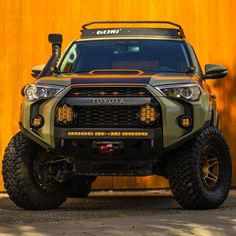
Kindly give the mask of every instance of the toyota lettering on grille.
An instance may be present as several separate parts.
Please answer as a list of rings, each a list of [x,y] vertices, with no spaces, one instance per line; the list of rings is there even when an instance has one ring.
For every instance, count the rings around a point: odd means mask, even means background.
[[[125,104],[125,100],[121,98],[94,98],[93,100],[92,98],[92,103],[95,104],[107,104],[112,105],[121,104]]]

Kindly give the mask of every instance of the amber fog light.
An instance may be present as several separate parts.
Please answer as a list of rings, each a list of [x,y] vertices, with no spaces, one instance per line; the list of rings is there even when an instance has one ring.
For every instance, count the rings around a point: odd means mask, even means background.
[[[192,125],[192,121],[191,117],[187,116],[181,116],[179,121],[181,126],[184,128],[190,128]]]
[[[35,128],[39,128],[43,126],[43,122],[44,122],[42,117],[40,116],[34,116],[31,120],[31,125]]]
[[[74,118],[75,115],[72,107],[68,105],[64,104],[65,105],[58,106],[56,110],[56,118],[58,123],[64,123],[62,124],[67,125],[73,122]]]
[[[159,115],[158,114],[154,106],[150,104],[146,104],[146,105],[141,106],[141,108],[139,112],[139,119],[142,124],[147,125],[151,125],[155,123]]]

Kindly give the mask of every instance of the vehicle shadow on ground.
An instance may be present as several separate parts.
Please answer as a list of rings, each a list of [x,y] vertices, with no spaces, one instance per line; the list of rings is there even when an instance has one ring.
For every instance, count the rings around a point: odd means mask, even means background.
[[[103,211],[103,210],[107,211],[122,210],[122,212],[127,211],[127,214],[131,209],[138,211],[148,210],[146,211],[153,210],[169,209],[181,210],[181,209],[172,196],[153,195],[153,196],[120,196],[122,195],[116,196],[111,196],[107,195],[101,196],[93,196],[93,195],[86,198],[67,198],[66,202],[58,209],[46,211],[26,211],[16,206],[8,197],[4,197],[0,198],[0,211],[3,210],[18,212],[18,211],[23,212],[47,212],[70,211]]]
[[[158,235],[182,235],[180,232],[199,235],[212,235],[213,232],[217,232],[217,235],[233,235],[236,234],[234,226],[235,223],[233,219],[236,217],[236,197],[230,197],[222,207],[216,210],[202,211],[192,211],[181,209],[171,195],[150,194],[134,195],[129,196],[120,194],[116,197],[115,194],[102,194],[98,195],[92,194],[89,198],[79,199],[68,199],[58,210],[42,211],[26,211],[17,207],[6,197],[0,198],[0,234],[22,235],[26,233],[41,233],[40,235],[55,235],[84,235],[88,233],[92,235],[150,235],[158,233]],[[92,226],[85,222],[93,222]],[[232,234],[227,234],[227,232],[235,232]],[[233,217],[229,212],[234,213]]]

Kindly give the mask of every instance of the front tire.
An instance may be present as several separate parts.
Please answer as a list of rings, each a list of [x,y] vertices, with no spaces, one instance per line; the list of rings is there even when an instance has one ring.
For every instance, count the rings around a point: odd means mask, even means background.
[[[13,137],[6,148],[4,157],[3,162],[3,171],[2,171],[4,183],[5,188],[11,200],[18,206],[24,209],[31,210],[45,210],[58,208],[66,199],[66,196],[60,188],[52,192],[44,192],[38,185],[34,175],[34,161],[39,152],[45,151],[37,144],[27,137],[21,132],[19,132]]]
[[[228,195],[231,185],[232,170],[230,152],[226,141],[221,132],[215,127],[211,126],[206,128],[192,141],[186,144],[176,151],[170,154],[167,163],[167,169],[170,186],[175,198],[182,207],[188,209],[211,209],[218,208],[224,202]]]

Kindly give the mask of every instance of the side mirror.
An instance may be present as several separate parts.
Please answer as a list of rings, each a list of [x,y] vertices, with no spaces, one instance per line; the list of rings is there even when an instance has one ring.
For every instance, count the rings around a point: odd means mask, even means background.
[[[38,65],[32,68],[32,72],[31,73],[32,77],[37,78],[38,76],[41,72],[45,66],[45,64],[41,65]]]
[[[227,76],[228,72],[227,68],[225,66],[214,64],[206,64],[205,67],[205,75],[202,77],[205,79],[216,79],[225,78],[223,77]]]

